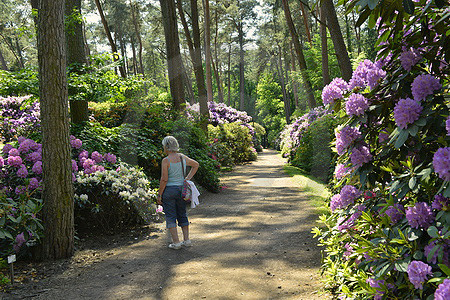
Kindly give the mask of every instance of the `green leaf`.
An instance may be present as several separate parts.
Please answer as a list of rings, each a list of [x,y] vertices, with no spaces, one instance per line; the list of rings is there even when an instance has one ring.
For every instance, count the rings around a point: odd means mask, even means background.
[[[427,229],[427,233],[428,233],[430,237],[435,238],[439,238],[439,235],[438,230],[435,226],[431,226]]]
[[[443,272],[448,276],[450,276],[450,268],[448,267],[444,264],[438,264],[438,265]]]
[[[431,261],[433,257],[437,250],[439,250],[440,246],[439,245],[435,245],[431,250],[427,256],[427,260],[430,261]]]
[[[416,177],[411,177],[409,181],[409,187],[412,191],[413,190],[416,184]]]
[[[371,13],[371,10],[368,8],[366,8],[360,15],[355,25],[356,27],[360,27],[367,19]]]
[[[416,125],[415,124],[411,125],[408,129],[408,131],[411,136],[416,136],[419,130],[419,127]]]
[[[394,146],[398,149],[403,146],[407,139],[409,135],[408,131],[404,129],[403,128],[400,132],[400,133]]]
[[[412,0],[403,0],[403,6],[405,10],[405,12],[406,12],[411,15],[414,13],[414,4]]]
[[[396,262],[395,261],[395,265],[394,263],[396,269],[401,272],[407,272],[407,269],[410,262],[410,260],[404,260]]]

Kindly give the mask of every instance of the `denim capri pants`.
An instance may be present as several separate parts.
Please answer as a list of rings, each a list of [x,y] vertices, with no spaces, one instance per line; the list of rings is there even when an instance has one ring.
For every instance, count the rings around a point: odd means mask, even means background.
[[[182,186],[166,186],[162,196],[162,204],[166,219],[166,228],[172,228],[177,226],[177,220],[178,222],[178,226],[182,227],[189,225],[186,209],[186,202],[182,198]]]

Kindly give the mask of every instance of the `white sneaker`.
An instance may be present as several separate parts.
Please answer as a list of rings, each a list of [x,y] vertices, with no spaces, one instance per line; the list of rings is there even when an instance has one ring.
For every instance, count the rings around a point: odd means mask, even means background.
[[[192,245],[192,244],[191,240],[186,240],[182,242],[181,241],[182,246],[187,247],[191,247]]]
[[[173,243],[169,244],[168,248],[172,249],[177,250],[181,249],[182,243],[183,242],[178,242],[180,243]]]

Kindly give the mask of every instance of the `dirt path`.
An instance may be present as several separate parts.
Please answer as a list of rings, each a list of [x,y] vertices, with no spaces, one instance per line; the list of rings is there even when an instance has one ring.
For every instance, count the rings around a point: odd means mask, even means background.
[[[204,193],[200,198],[201,206],[189,211],[193,247],[176,251],[167,248],[167,236],[163,229],[155,232],[148,238],[138,237],[127,245],[116,247],[111,241],[107,241],[111,246],[99,251],[83,250],[71,260],[60,263],[61,272],[37,283],[30,283],[8,295],[4,295],[3,299],[20,299],[27,297],[34,299],[315,299],[327,299],[316,292],[320,289],[319,272],[320,253],[310,232],[317,218],[306,199],[282,170],[283,160],[276,152],[266,150],[257,161],[245,166],[239,166],[221,179],[227,187],[221,194]],[[87,256],[98,257],[89,260]]]

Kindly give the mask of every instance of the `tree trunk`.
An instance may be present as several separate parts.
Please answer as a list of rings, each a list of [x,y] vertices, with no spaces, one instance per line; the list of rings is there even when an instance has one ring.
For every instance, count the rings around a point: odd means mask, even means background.
[[[207,96],[208,102],[213,101],[213,91],[212,83],[211,60],[211,51],[210,47],[211,43],[210,24],[209,0],[204,0],[205,25],[205,68],[206,78]]]
[[[3,70],[7,71],[8,69],[7,64],[1,51],[0,52],[0,61],[2,70]]]
[[[87,60],[84,43],[82,23],[76,21],[81,14],[81,0],[65,0],[65,19],[72,19],[72,21],[68,23],[74,25],[69,28],[65,32],[67,56],[67,64],[69,67],[69,73],[73,72],[78,74],[82,74],[82,66],[87,64]],[[88,102],[84,100],[71,100],[70,98],[78,92],[75,90],[69,92],[69,100],[71,121],[76,124],[80,124],[88,121],[89,117],[88,106]]]
[[[140,72],[140,69],[137,62],[136,48],[135,45],[134,38],[131,38],[130,45],[131,43],[132,52],[133,70],[133,74],[136,75]]]
[[[277,56],[278,62],[276,63],[277,71],[279,77],[282,90],[284,106],[286,124],[290,124],[290,100],[287,95],[285,82],[281,56],[281,48],[278,44],[278,54]]]
[[[130,4],[133,22],[135,33],[139,46],[138,54],[139,60],[139,67],[138,69],[136,64],[135,67],[139,73],[143,74],[144,75],[143,61],[142,56],[143,48],[141,36],[140,31],[139,20],[138,22],[139,10],[137,9],[137,5],[136,3],[132,3],[132,1],[130,0]]]
[[[167,58],[168,71],[170,90],[175,110],[180,111],[182,108],[181,104],[185,104],[183,76],[183,64],[180,52],[178,30],[176,14],[176,6],[174,0],[160,0],[160,3],[163,21],[165,37]]]
[[[69,140],[69,125],[67,79],[66,74],[66,56],[64,26],[64,0],[41,0],[39,8],[38,35],[38,52],[42,137],[43,187],[43,208],[42,215],[45,233],[42,243],[37,254],[39,259],[57,259],[70,257],[74,250],[74,207],[71,162],[71,152]]]
[[[291,35],[292,41],[293,41],[299,63],[300,71],[302,76],[304,88],[307,96],[308,101],[308,105],[310,109],[314,108],[316,106],[316,102],[312,90],[312,86],[308,77],[307,73],[306,60],[305,60],[302,47],[300,43],[298,35],[294,26],[289,7],[287,0],[282,0],[282,2],[286,19]]]
[[[303,3],[300,0],[300,5],[302,13],[303,19],[304,24],[306,33],[308,40],[309,43],[312,44],[312,41],[310,32],[308,23],[308,19],[304,7]]]
[[[99,0],[95,0],[96,5],[107,37],[114,56],[114,61],[116,61],[120,58],[118,58],[118,53],[116,45],[113,39],[110,31],[100,3]],[[122,78],[126,78],[126,74],[122,65],[121,63],[119,66],[119,71],[121,75]]]
[[[227,79],[228,97],[227,102],[230,107],[231,105],[231,48],[232,44],[230,39],[228,55],[227,73]]]
[[[241,20],[238,25],[238,29],[239,51],[239,68],[240,90],[240,102],[239,108],[241,111],[245,111],[245,92],[244,63],[244,41],[243,24]]]
[[[215,11],[215,27],[214,48],[214,52],[215,60],[214,58],[212,61],[212,66],[215,74],[217,86],[218,96],[218,101],[221,103],[225,102],[224,101],[221,79],[220,78],[219,67],[218,50],[219,52],[217,40],[218,34],[218,23],[217,8]]]
[[[352,74],[352,68],[351,64],[342,34],[339,24],[335,8],[332,0],[323,0],[322,3],[324,13],[327,19],[327,25],[330,32],[331,39],[332,39],[336,54],[339,66],[342,74],[342,78],[347,81],[351,80]]]
[[[201,48],[201,40],[200,33],[198,8],[197,4],[197,0],[190,0],[191,6],[191,17],[193,33],[194,51],[193,66],[197,84],[199,101],[200,113],[203,117],[205,121],[201,125],[206,133],[207,127],[207,123],[209,119],[209,110],[207,100],[207,92],[205,84],[205,79],[202,61]]]
[[[323,6],[321,6],[320,9],[320,19],[321,21],[320,26],[321,44],[322,66],[322,74],[324,86],[329,84],[331,81],[329,71],[328,49],[327,38],[327,33],[326,18]]]
[[[298,88],[297,83],[294,77],[292,75],[292,82],[294,98],[296,108],[300,107],[299,106]],[[292,45],[292,43],[290,43],[291,59],[291,64],[292,70],[295,74],[296,71],[295,62],[296,59],[294,51]]]
[[[192,106],[195,102],[194,93],[192,88],[192,84],[185,67],[183,63],[183,68],[184,80],[187,92],[189,98],[189,102]]]

